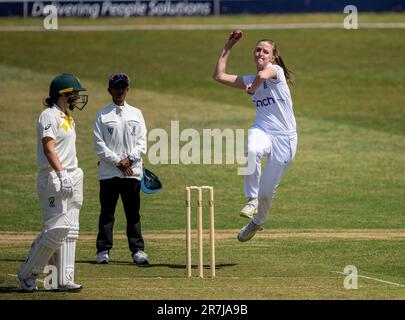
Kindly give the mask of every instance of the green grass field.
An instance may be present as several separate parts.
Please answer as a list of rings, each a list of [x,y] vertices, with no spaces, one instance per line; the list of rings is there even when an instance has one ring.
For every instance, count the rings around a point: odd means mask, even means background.
[[[247,129],[253,123],[255,112],[246,93],[216,84],[211,74],[229,31],[185,31],[59,32],[0,32],[0,90],[2,94],[0,124],[0,215],[0,299],[340,299],[405,299],[405,204],[403,197],[405,186],[405,29],[363,29],[355,30],[249,30],[233,50],[229,64],[229,73],[253,74],[252,50],[258,38],[276,39],[286,65],[295,71],[296,83],[292,90],[299,137],[298,151],[295,160],[280,185],[264,231],[246,244],[237,243],[236,234],[247,221],[237,215],[244,202],[242,177],[237,175],[238,165],[151,165],[146,157],[147,167],[160,176],[165,186],[161,193],[152,196],[142,195],[142,218],[147,252],[151,258],[152,268],[142,269],[132,265],[125,237],[125,217],[120,203],[116,213],[116,236],[110,265],[95,265],[95,244],[99,206],[98,199],[97,160],[92,141],[92,125],[96,112],[108,102],[107,78],[112,72],[125,71],[133,81],[126,101],[142,109],[149,131],[158,127],[170,131],[170,121],[178,120],[182,129]],[[76,73],[88,91],[90,102],[82,112],[75,111],[79,165],[85,173],[84,192],[85,199],[80,218],[81,236],[78,243],[76,280],[86,288],[78,294],[51,293],[43,291],[29,295],[19,293],[15,272],[26,257],[30,244],[40,230],[40,211],[36,196],[36,123],[51,79],[60,72]],[[183,200],[184,186],[195,185],[214,185],[215,195],[217,239],[217,279],[186,279]],[[193,23],[249,24],[257,22],[255,16],[240,17],[107,20],[60,20],[60,24]],[[344,15],[281,15],[260,18],[260,22],[340,22]],[[359,270],[359,290],[343,289],[343,268],[354,264]],[[405,14],[369,15],[362,19],[367,22],[405,22]],[[0,25],[40,25],[41,20],[1,19]],[[205,251],[208,277],[208,250]]]

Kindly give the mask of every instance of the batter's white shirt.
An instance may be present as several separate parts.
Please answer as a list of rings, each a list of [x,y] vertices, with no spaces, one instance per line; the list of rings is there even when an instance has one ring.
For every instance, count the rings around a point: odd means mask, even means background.
[[[139,109],[131,106],[125,102],[123,106],[118,106],[113,102],[97,113],[93,129],[95,150],[100,159],[99,172],[99,180],[109,179],[115,177],[119,177],[124,178],[125,176],[121,170],[117,166],[118,162],[128,157],[134,162],[132,164],[133,176],[129,178],[134,178],[141,180],[143,175],[142,164],[142,154],[146,154],[147,146],[146,135],[147,131],[142,113]]]
[[[37,128],[37,162],[40,169],[45,170],[53,170],[50,165],[44,153],[42,139],[46,137],[49,137],[55,140],[55,151],[62,165],[63,169],[70,170],[77,168],[78,164],[76,153],[76,147],[75,145],[76,141],[75,124],[72,117],[64,113],[57,105],[53,105],[53,106],[44,110],[39,117]]]
[[[279,133],[283,134],[296,132],[296,123],[293,109],[293,105],[289,88],[282,68],[277,65],[270,64],[267,66],[275,69],[277,73],[277,79],[268,79],[258,88],[252,97],[252,101],[256,109],[256,121],[255,126],[259,127],[267,133]],[[243,76],[243,80],[245,85],[253,83],[256,76],[250,75],[252,76]]]

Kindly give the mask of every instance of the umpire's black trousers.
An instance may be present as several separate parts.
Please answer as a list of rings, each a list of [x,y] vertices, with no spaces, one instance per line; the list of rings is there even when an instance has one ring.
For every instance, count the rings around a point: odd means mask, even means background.
[[[140,211],[140,183],[137,179],[131,178],[120,178],[116,177],[111,179],[100,180],[100,194],[99,194],[101,209],[99,219],[99,229],[96,246],[97,246],[97,253],[107,250],[109,251],[113,245],[113,228],[115,219],[114,217],[116,206],[119,196],[121,196],[127,222],[127,226],[126,230],[129,248],[133,253],[140,250],[144,251],[144,242],[141,230]]]

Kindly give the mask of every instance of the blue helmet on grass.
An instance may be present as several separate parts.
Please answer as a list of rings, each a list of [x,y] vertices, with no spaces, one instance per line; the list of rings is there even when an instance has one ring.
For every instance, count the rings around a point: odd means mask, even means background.
[[[162,188],[162,184],[157,176],[154,174],[149,170],[145,168],[143,170],[143,177],[141,181],[141,189],[144,193],[149,194],[154,194],[159,192]]]

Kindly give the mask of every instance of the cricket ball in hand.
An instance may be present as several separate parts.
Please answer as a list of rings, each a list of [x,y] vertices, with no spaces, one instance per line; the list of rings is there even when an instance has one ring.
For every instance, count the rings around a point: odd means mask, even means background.
[[[241,38],[243,34],[241,30],[234,30],[231,35],[230,38],[230,39],[235,38],[233,39],[237,40]]]

